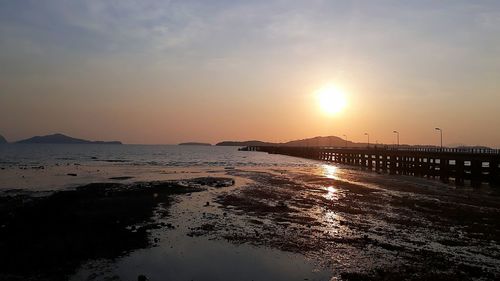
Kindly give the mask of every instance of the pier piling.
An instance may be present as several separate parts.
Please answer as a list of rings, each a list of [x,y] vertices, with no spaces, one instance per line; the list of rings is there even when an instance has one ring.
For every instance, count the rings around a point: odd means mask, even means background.
[[[444,182],[454,181],[457,186],[463,186],[467,180],[473,186],[478,186],[485,182],[495,186],[500,186],[500,150],[488,149],[464,149],[442,148],[394,148],[390,147],[380,148],[345,148],[323,147],[298,147],[276,146],[256,146],[243,149],[249,151],[259,151],[274,154],[280,154],[360,167],[377,172],[387,172],[391,174],[408,175],[432,178],[438,178]]]

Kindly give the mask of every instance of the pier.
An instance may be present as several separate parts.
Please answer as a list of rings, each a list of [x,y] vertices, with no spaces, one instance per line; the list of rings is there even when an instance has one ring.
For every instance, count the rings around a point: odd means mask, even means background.
[[[500,150],[492,149],[466,149],[444,148],[407,148],[389,147],[379,148],[375,147],[367,148],[345,148],[323,147],[297,147],[275,146],[252,146],[244,149],[250,151],[258,151],[304,158],[360,167],[373,171],[394,174],[433,178],[438,178],[444,182],[452,181],[459,186],[469,183],[473,186],[478,186],[485,183],[495,186],[500,186]]]

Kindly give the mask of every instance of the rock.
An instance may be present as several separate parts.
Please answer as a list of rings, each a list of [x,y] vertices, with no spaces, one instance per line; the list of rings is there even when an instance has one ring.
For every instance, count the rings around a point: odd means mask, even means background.
[[[230,178],[212,177],[199,177],[201,178],[196,178],[189,180],[189,183],[194,184],[198,184],[203,186],[218,187],[226,187],[234,185],[234,179]]]
[[[77,174],[75,173],[69,173],[66,175],[71,176],[77,176]]]
[[[137,279],[139,281],[146,281],[149,279],[144,275],[139,275]]]

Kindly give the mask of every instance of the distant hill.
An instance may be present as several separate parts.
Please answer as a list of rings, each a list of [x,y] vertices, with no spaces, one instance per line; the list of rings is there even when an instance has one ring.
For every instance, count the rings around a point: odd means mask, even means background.
[[[356,143],[349,141],[346,142],[346,140],[339,137],[333,136],[329,136],[323,137],[319,136],[317,137],[309,138],[305,139],[290,141],[286,143],[280,144],[283,146],[292,146],[296,147],[307,146],[322,146],[343,147],[364,147],[368,144],[364,143]]]
[[[363,147],[367,145],[364,143],[354,143],[350,141],[345,141],[344,139],[334,136],[328,136],[326,137],[317,137],[305,139],[291,141],[284,143],[276,143],[259,141],[255,140],[249,141],[225,141],[215,144],[218,146],[293,146],[297,147],[308,146],[328,146],[343,147],[347,145],[349,147]]]
[[[316,137],[298,140],[295,140],[283,143],[279,143],[265,142],[256,140],[246,141],[225,141],[215,144],[218,146],[237,146],[241,147],[252,146],[278,146],[301,147],[314,147],[318,146],[325,147],[367,147],[367,143],[362,142],[360,143],[348,141],[342,138],[334,136]],[[470,149],[492,149],[492,148],[484,146],[451,145],[447,147],[452,147],[465,150]],[[399,148],[439,148],[435,145],[416,145],[400,144]],[[387,144],[379,143],[377,144],[371,143],[370,146],[387,147],[391,147],[396,146],[393,144]]]
[[[187,142],[183,143],[179,143],[178,145],[185,146],[211,146],[211,144],[209,143],[192,142],[191,142]]]
[[[251,141],[225,141],[217,143],[216,146],[242,146],[240,147],[247,146],[272,146],[281,145],[277,143],[264,142],[260,141],[253,140]]]
[[[0,144],[4,144],[8,143],[6,139],[1,135],[0,136]]]
[[[37,136],[27,139],[15,142],[21,144],[123,144],[118,141],[92,141],[74,138],[61,134],[53,134],[51,135],[41,136]]]

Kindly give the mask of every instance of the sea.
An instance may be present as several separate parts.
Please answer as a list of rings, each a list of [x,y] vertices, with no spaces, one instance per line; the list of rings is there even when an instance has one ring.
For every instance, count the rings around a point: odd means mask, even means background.
[[[206,146],[156,145],[116,145],[82,144],[8,144],[0,146],[0,190],[22,189],[35,191],[65,189],[91,182],[107,182],[111,181],[130,182],[141,180],[156,180],[175,179],[212,171],[216,169],[226,169],[248,167],[268,168],[275,167],[313,167],[318,165],[317,161],[264,153],[239,151],[238,147]]]

